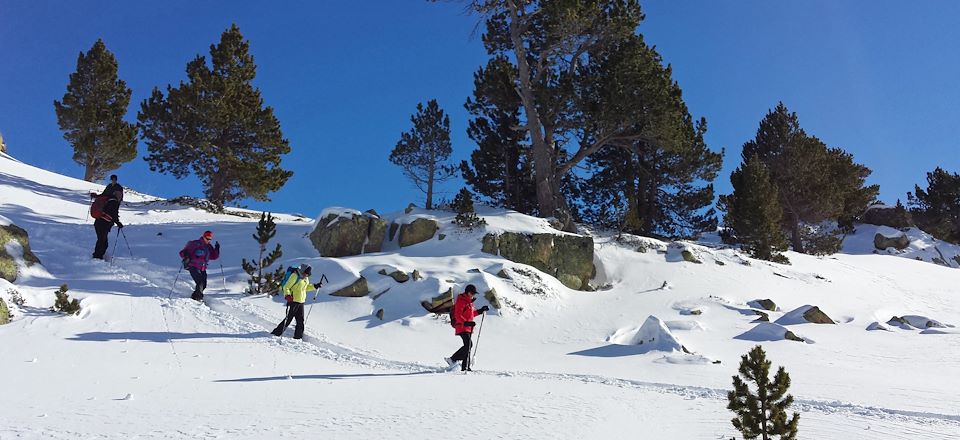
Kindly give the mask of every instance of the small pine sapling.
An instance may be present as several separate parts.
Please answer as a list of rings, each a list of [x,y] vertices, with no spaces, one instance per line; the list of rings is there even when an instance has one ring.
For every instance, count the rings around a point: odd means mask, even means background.
[[[486,225],[486,221],[476,215],[473,202],[472,193],[465,188],[461,188],[454,200],[452,206],[453,210],[457,213],[454,223],[462,227],[470,229],[480,226]]]
[[[19,307],[24,306],[25,300],[22,296],[19,291],[14,288],[7,288],[7,292],[10,297],[11,302]]]
[[[277,261],[283,255],[279,242],[273,250],[266,254],[267,244],[276,234],[276,225],[271,213],[263,212],[257,226],[256,233],[252,235],[259,245],[259,258],[255,261],[242,260],[242,269],[250,276],[248,294],[276,294],[279,290],[279,283],[284,273],[284,269],[281,264],[275,271],[264,274],[264,269]]]
[[[69,315],[77,315],[81,312],[81,307],[77,299],[70,299],[67,293],[68,289],[68,284],[64,284],[55,292],[56,298],[55,303],[51,310],[59,313],[63,313]]]
[[[772,381],[768,380],[771,362],[767,360],[764,350],[758,345],[742,357],[739,369],[739,376],[733,376],[733,390],[728,393],[728,409],[736,414],[731,423],[747,440],[759,438],[769,440],[778,435],[780,440],[796,440],[800,414],[795,413],[788,419],[787,411],[793,402],[793,397],[787,393],[790,383],[790,377],[781,365]],[[756,385],[756,394],[750,387],[740,376]]]

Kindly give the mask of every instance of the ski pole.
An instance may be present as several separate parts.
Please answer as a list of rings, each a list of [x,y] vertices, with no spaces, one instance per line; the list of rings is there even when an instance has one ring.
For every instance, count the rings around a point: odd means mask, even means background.
[[[119,241],[120,228],[118,228],[117,231],[115,238],[114,248],[112,253],[111,254],[111,258],[110,263],[111,267],[113,265],[113,261],[116,256],[116,251],[117,245]]]
[[[118,232],[120,232],[124,239],[126,247],[128,248],[128,252],[132,260],[133,257],[132,252],[132,251],[129,245],[129,243],[125,234],[126,233],[122,231],[122,228],[118,228]]]
[[[179,279],[179,277],[183,269],[183,266],[181,265],[174,282],[170,289],[170,291],[168,295],[168,300],[172,298],[172,296],[173,290],[177,283]]]
[[[306,321],[312,311],[312,308],[315,302],[319,292],[320,287],[315,290],[315,294],[313,300],[310,305],[307,315],[304,321]],[[327,279],[324,273],[323,275],[322,273],[320,281],[322,284],[328,281],[327,280]]]
[[[477,332],[478,337],[476,345],[474,345],[474,349],[473,356],[471,356],[471,363],[472,365],[475,361],[475,357],[479,344],[482,331],[482,328],[485,316],[485,313],[481,315],[481,322]]]
[[[222,262],[219,262],[221,271],[221,275],[223,280],[223,289],[225,293],[227,292],[227,288],[226,285],[224,272]]]

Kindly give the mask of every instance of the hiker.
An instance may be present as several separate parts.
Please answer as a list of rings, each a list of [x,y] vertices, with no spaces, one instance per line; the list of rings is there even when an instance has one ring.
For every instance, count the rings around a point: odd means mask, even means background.
[[[213,232],[208,230],[202,234],[201,239],[189,241],[179,253],[183,263],[184,268],[188,269],[196,285],[191,298],[197,301],[202,301],[203,297],[203,293],[207,284],[207,275],[206,271],[208,262],[219,258],[220,250],[220,245],[218,241],[213,245],[209,244],[213,238]]]
[[[106,199],[102,205],[96,203],[97,207],[90,212],[95,216],[94,226],[97,236],[97,240],[93,254],[93,258],[102,260],[108,247],[108,236],[114,224],[119,228],[123,229],[123,224],[119,220],[119,199],[122,195],[115,193],[104,195]]]
[[[477,291],[474,285],[470,284],[465,287],[464,292],[458,295],[453,306],[452,321],[455,330],[455,334],[461,338],[463,346],[450,357],[445,359],[449,367],[453,367],[459,360],[462,371],[473,371],[470,367],[470,356],[472,345],[472,333],[476,324],[473,320],[476,316],[488,311],[489,307],[485,305],[479,309],[475,310],[473,304],[476,299]]]
[[[124,188],[118,182],[118,177],[115,173],[110,176],[110,182],[105,188],[102,194],[114,194],[119,190],[120,194],[117,199],[122,202],[123,198],[123,194]]]
[[[282,283],[281,290],[287,302],[287,312],[285,317],[271,333],[275,336],[281,336],[292,320],[296,320],[294,335],[293,339],[302,339],[305,327],[304,309],[308,288],[312,286],[315,290],[323,286],[321,282],[311,284],[309,278],[312,273],[312,267],[307,264],[301,264],[298,269],[291,272],[286,280]]]

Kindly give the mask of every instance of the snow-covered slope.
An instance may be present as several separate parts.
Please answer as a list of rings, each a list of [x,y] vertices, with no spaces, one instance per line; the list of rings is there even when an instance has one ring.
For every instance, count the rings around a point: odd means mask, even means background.
[[[453,214],[423,210],[385,215],[402,223],[418,215],[438,218],[444,237],[401,249],[389,242],[380,253],[344,258],[321,258],[306,238],[314,225],[295,216],[279,215],[277,240],[283,247],[285,265],[307,262],[331,281],[309,306],[305,340],[277,339],[267,333],[281,318],[284,306],[277,299],[244,296],[245,278],[239,261],[256,256],[255,220],[166,204],[147,195],[128,194],[121,212],[125,236],[110,235],[112,262],[90,261],[95,236],[87,211],[87,193],[103,187],[37,169],[0,154],[0,215],[29,231],[32,249],[44,264],[25,269],[14,287],[0,280],[0,294],[15,287],[26,300],[11,324],[1,327],[0,438],[267,438],[441,438],[728,438],[734,436],[725,397],[741,355],[759,342],[774,362],[790,371],[803,438],[950,438],[960,430],[960,347],[958,293],[960,271],[939,265],[870,252],[849,237],[844,253],[822,258],[790,253],[790,267],[755,260],[711,243],[667,243],[645,238],[595,234],[596,292],[575,292],[535,269],[480,252],[480,236],[491,231],[554,232],[545,221],[508,211],[480,209],[489,224],[484,230],[461,231],[451,224]],[[484,319],[473,375],[444,372],[441,361],[460,345],[445,319],[425,312],[418,301],[467,284],[496,289],[509,305]],[[211,265],[207,307],[189,300],[189,276],[178,272],[177,250],[208,228],[223,245],[223,263]],[[61,317],[48,312],[57,287],[65,282],[84,308],[79,317]],[[361,275],[368,278],[372,295],[362,298],[337,298],[326,295]],[[420,270],[427,278],[400,284],[377,272]],[[809,306],[816,306],[837,324],[800,323]],[[767,311],[769,322],[756,322],[758,299],[772,299],[780,310]],[[508,281],[494,275],[504,266],[522,275]],[[684,261],[684,249],[701,263]],[[784,339],[787,330],[805,342]]]

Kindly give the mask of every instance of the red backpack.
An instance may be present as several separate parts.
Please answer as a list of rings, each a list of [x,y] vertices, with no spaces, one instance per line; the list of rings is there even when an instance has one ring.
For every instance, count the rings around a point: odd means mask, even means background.
[[[105,214],[103,210],[108,200],[108,196],[104,195],[100,195],[95,197],[92,203],[90,208],[90,212],[91,216],[95,219],[102,219],[105,215],[108,219],[110,216]]]

